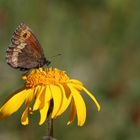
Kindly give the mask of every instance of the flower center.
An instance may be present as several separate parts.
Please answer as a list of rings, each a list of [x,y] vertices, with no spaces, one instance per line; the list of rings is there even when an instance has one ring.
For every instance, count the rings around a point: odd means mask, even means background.
[[[66,83],[69,79],[69,78],[65,73],[64,71],[61,71],[55,68],[56,69],[50,68],[41,68],[37,69],[34,69],[30,72],[32,73],[26,74],[21,78],[26,81],[26,87],[29,88],[35,87],[39,85],[43,85],[45,86],[51,84],[61,84]]]

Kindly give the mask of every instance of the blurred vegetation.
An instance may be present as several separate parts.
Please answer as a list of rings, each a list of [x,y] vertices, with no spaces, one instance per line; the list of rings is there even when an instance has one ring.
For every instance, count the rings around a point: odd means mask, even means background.
[[[55,120],[55,135],[58,140],[111,140],[139,140],[140,136],[140,61],[140,7],[140,0],[57,0],[14,0],[12,1],[0,0],[0,81],[0,105],[4,102],[5,98],[18,88],[22,87],[23,83],[21,79],[21,72],[13,69],[5,63],[5,51],[10,43],[10,39],[16,27],[22,22],[23,22],[30,26],[44,48],[45,54],[48,58],[59,53],[63,55],[52,60],[52,66],[66,71],[73,78],[81,80],[90,91],[95,94],[101,105],[101,111],[97,113],[95,106],[89,98],[83,94],[87,105],[87,120],[83,128],[77,127],[76,120],[71,126],[65,126],[68,119],[68,111],[67,113]],[[42,136],[46,134],[46,124],[38,127],[39,115],[37,112],[31,117],[29,126],[21,126],[20,121],[20,117],[23,109],[19,109],[21,110],[6,120],[0,121],[0,140],[40,140]]]

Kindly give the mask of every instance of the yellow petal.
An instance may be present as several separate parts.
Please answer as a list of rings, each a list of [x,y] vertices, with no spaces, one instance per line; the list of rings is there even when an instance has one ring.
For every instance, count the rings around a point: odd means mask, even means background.
[[[25,89],[21,90],[19,92],[19,90],[14,93],[3,105],[0,109],[0,119],[6,118],[7,117],[11,115],[19,109],[25,100],[26,96],[31,93],[32,93],[32,90],[31,89],[25,90],[27,89]]]
[[[68,80],[72,83],[80,85],[83,85],[82,82],[78,81],[80,80],[73,79]]]
[[[86,94],[90,96],[90,97],[95,103],[97,107],[97,110],[100,111],[100,105],[94,96],[83,86],[76,84],[78,85],[72,84],[72,86],[79,90],[80,88],[80,90],[84,90],[86,93]]]
[[[84,87],[83,88],[83,89],[90,97],[95,103],[97,107],[97,110],[100,111],[100,105],[94,96]]]
[[[71,82],[68,84],[72,84],[74,88],[75,86],[77,90],[81,91],[83,86],[82,82],[81,82],[77,80],[73,79],[69,81]]]
[[[67,125],[71,124],[76,116],[76,110],[75,105],[73,100],[72,98],[71,102],[70,106],[71,104],[70,108],[71,110],[70,114],[70,118],[68,122],[67,121]]]
[[[66,94],[65,94],[67,98],[69,98],[71,94],[71,91],[67,84],[63,84],[63,88],[64,88]]]
[[[45,102],[47,102],[51,100],[52,98],[52,94],[49,86],[46,87],[45,98]]]
[[[45,87],[43,86],[39,86],[37,91],[36,96],[35,102],[33,107],[33,111],[37,110],[43,106],[44,104],[44,100],[45,96],[44,98],[45,94]]]
[[[52,113],[51,118],[54,118],[59,110],[62,104],[62,93],[59,86],[54,85],[50,85],[50,89],[53,99],[53,104],[54,104]]]
[[[69,105],[71,100],[71,96],[67,95],[70,93],[67,93],[64,89],[64,88],[61,84],[57,85],[59,86],[62,94],[62,104],[59,110],[56,115],[57,116],[61,115],[67,108]]]
[[[40,120],[39,125],[42,125],[45,121],[47,117],[47,115],[50,105],[50,100],[52,99],[52,95],[51,90],[49,86],[46,86],[45,95],[44,93],[45,97],[44,95],[45,101],[44,99],[44,104],[43,108],[40,109]]]
[[[27,105],[31,103],[34,97],[34,89],[31,90],[33,91],[29,93],[31,94],[27,94],[25,101],[26,106]]]
[[[45,104],[43,108],[41,109],[40,110],[40,120],[39,125],[42,125],[45,121],[47,117],[47,115],[49,108],[50,102],[45,102]]]
[[[39,99],[40,102],[39,109],[43,108],[45,104],[45,99],[46,87],[44,86],[43,85],[42,89]]]
[[[27,106],[26,108],[22,115],[21,120],[22,125],[28,125],[29,121],[28,116],[29,108]]]
[[[42,86],[36,86],[34,89],[34,95],[36,99],[39,93],[40,87]]]
[[[86,106],[84,101],[81,95],[80,96],[80,92],[73,87],[72,84],[68,84],[69,88],[70,87],[74,101],[77,113],[78,125],[81,126],[83,125],[86,119]]]

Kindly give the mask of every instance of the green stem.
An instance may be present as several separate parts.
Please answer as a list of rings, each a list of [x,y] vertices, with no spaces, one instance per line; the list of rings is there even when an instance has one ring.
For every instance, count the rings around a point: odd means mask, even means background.
[[[48,123],[48,137],[50,137],[50,140],[51,140],[52,137],[53,139],[53,118],[52,120],[49,116],[48,120],[49,118]]]
[[[47,122],[48,131],[48,135],[43,137],[43,140],[57,140],[53,138],[53,118],[52,120],[50,116],[49,115]]]
[[[53,138],[53,119],[51,117],[51,113],[53,109],[53,100],[51,100],[50,105],[49,112],[48,110],[47,117],[47,123],[48,131],[48,135],[44,137],[43,136],[43,140],[57,140]]]

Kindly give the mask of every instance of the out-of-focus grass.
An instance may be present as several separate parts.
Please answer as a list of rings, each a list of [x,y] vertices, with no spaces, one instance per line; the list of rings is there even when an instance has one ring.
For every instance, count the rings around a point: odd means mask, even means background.
[[[98,114],[94,105],[91,101],[90,103],[88,97],[84,96],[87,106],[87,120],[83,128],[78,128],[76,125],[76,121],[70,126],[65,126],[69,116],[66,113],[55,121],[55,135],[57,139],[64,140],[76,139],[84,140],[88,139],[93,140],[139,140],[140,134],[139,127],[140,129],[140,102],[139,104],[140,96],[140,73],[139,75],[140,67],[139,59],[140,61],[140,27],[140,15],[139,0],[88,0],[84,1],[76,0],[58,1],[20,0],[10,1],[0,0],[0,80],[0,104],[2,104],[8,95],[23,85],[23,83],[20,79],[21,72],[14,70],[7,65],[5,61],[5,51],[10,43],[10,39],[13,32],[19,23],[24,22],[30,26],[44,48],[45,54],[48,58],[59,53],[63,55],[52,60],[52,66],[62,69],[68,72],[71,77],[81,80],[90,91],[95,93],[95,95],[101,104],[101,110]],[[25,127],[20,125],[20,117],[23,110],[21,110],[6,120],[0,121],[0,139],[7,140],[39,140],[46,132],[46,125],[38,126],[39,115],[37,112],[31,117],[29,126]]]

